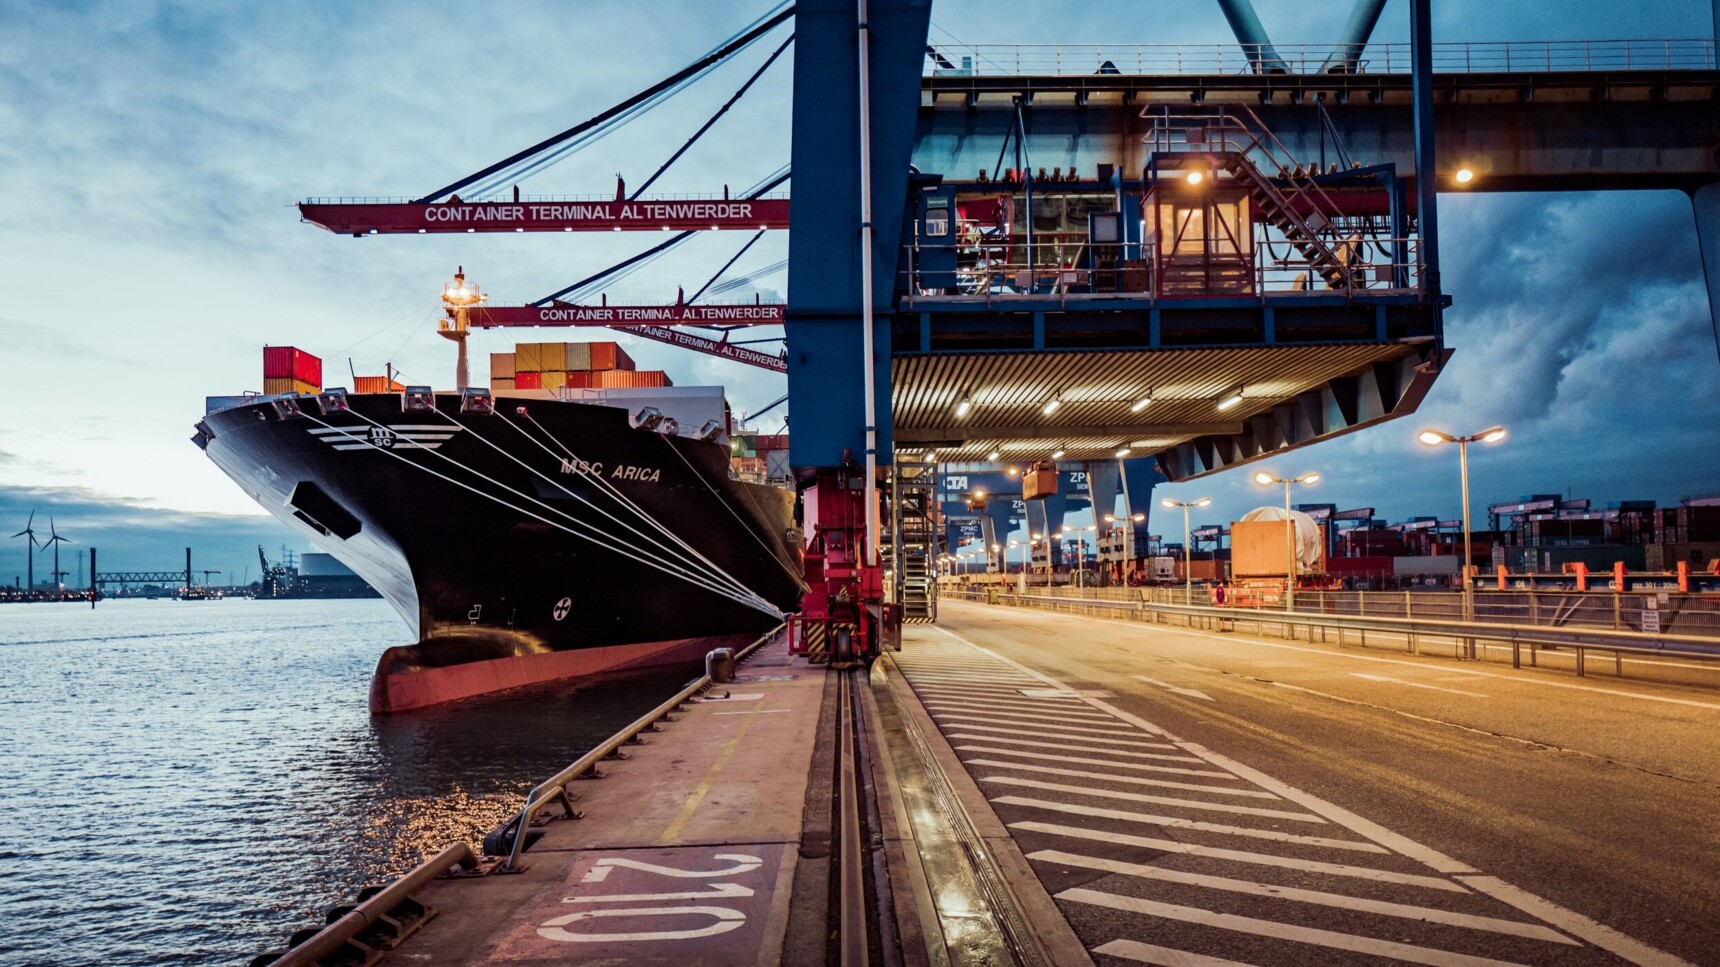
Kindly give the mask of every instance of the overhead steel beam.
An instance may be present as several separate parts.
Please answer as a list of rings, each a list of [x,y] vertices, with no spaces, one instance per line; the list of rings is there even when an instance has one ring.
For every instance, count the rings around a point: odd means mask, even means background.
[[[1414,412],[1432,386],[1437,370],[1451,354],[1448,349],[1435,356],[1410,355],[1395,361],[1377,364],[1350,376],[1337,379],[1245,420],[1242,432],[1228,435],[1208,435],[1175,446],[1158,455],[1158,467],[1172,482],[1191,479],[1270,457],[1287,450],[1328,439]]]
[[[1266,32],[1257,15],[1250,0],[1217,0],[1219,6],[1249,61],[1257,73],[1289,73],[1288,67],[1273,47]]]
[[[913,428],[898,427],[894,430],[897,444],[945,443],[966,440],[1042,440],[1095,437],[1137,438],[1235,434],[1243,431],[1243,422],[1229,422],[1123,425],[1086,425],[1072,424],[1024,426],[961,428],[945,427]]]

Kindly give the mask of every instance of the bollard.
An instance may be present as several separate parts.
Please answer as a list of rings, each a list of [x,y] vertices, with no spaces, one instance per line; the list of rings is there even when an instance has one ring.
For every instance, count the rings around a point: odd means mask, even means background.
[[[706,673],[712,684],[720,684],[731,683],[735,680],[735,666],[734,649],[727,647],[714,649],[706,654]]]

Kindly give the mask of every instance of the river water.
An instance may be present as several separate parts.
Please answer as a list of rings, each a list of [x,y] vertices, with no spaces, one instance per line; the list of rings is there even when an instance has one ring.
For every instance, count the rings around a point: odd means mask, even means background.
[[[321,922],[324,910],[411,868],[429,853],[462,838],[472,843],[520,804],[526,790],[663,700],[698,672],[688,669],[526,689],[388,718],[371,718],[367,706],[368,682],[379,652],[406,639],[405,627],[382,600],[233,601],[144,601],[0,606],[0,958],[0,965],[79,964],[241,964],[266,949],[281,948],[291,930]]]

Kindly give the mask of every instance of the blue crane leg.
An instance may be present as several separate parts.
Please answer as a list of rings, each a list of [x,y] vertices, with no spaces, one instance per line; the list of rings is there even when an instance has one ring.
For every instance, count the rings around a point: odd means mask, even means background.
[[[1250,0],[1217,0],[1220,7],[1256,73],[1288,73],[1288,67],[1273,47],[1266,32],[1257,15]]]
[[[1336,72],[1355,73],[1361,56],[1383,10],[1386,0],[1356,0],[1356,3],[1339,39],[1338,47],[1323,65],[1322,71],[1328,73]]]
[[[1697,232],[1709,300],[1709,309],[1716,332],[1720,334],[1720,182],[1711,182],[1692,192],[1692,198]]]

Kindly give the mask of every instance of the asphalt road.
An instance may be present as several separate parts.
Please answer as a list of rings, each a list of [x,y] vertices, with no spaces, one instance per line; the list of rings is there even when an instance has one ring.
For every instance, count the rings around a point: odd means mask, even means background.
[[[1225,964],[1720,964],[1720,692],[1322,645],[945,601],[938,626],[912,629],[898,664],[1097,962],[1219,967]]]

